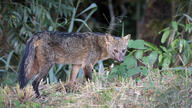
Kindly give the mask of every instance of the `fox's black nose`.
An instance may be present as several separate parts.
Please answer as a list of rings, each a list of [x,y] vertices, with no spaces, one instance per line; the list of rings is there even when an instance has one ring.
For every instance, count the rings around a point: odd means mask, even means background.
[[[120,60],[120,63],[123,63],[124,61],[125,60]]]
[[[119,59],[117,60],[119,63],[123,63],[124,61],[124,59]]]
[[[119,63],[123,63],[124,61],[124,56],[121,52],[118,59]]]

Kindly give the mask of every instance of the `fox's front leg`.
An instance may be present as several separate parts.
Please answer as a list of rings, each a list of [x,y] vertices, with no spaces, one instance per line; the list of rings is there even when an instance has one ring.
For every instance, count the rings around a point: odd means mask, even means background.
[[[92,80],[92,66],[88,65],[86,65],[85,67],[84,65],[83,72],[84,70],[84,75],[87,81],[90,80]]]
[[[72,71],[70,77],[70,81],[67,83],[65,85],[66,90],[69,91],[71,90],[71,87],[72,89],[75,83],[75,81],[77,77],[77,75],[81,66],[82,65],[73,64],[72,67]]]
[[[72,66],[72,71],[70,76],[70,80],[66,85],[66,87],[70,87],[75,81],[77,77],[77,75],[81,66],[82,65],[74,64]]]
[[[72,66],[72,70],[70,78],[70,82],[74,82],[76,79],[78,73],[80,69],[81,65],[76,64]]]

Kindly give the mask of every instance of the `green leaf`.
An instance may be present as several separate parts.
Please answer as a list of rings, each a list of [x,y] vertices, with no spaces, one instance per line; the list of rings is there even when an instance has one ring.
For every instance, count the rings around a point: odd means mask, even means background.
[[[156,61],[158,56],[158,52],[157,51],[153,51],[149,56],[146,56],[142,58],[142,60],[144,64],[152,66],[155,62]]]
[[[120,65],[126,65],[127,68],[131,68],[135,66],[136,66],[137,62],[136,58],[134,57],[132,56],[134,55],[128,55],[130,56],[126,56],[124,61],[125,62]]]
[[[168,49],[166,47],[162,46],[159,47],[162,48],[163,51],[167,53],[168,51]]]
[[[189,24],[186,24],[185,29],[185,31],[188,31],[189,27]]]
[[[185,31],[191,33],[192,25],[192,23],[188,23],[190,24],[186,24],[185,29]]]
[[[59,64],[57,70],[55,71],[55,75],[56,74],[62,69],[64,65],[63,64]]]
[[[173,48],[174,48],[178,47],[180,39],[175,39],[171,44],[170,46]]]
[[[160,54],[158,59],[160,64],[161,64],[163,59],[163,55],[161,54]]]
[[[58,81],[53,69],[55,67],[52,67],[49,72],[49,78],[51,85],[54,81],[55,82],[57,83]]]
[[[144,76],[147,76],[149,72],[148,68],[144,66],[140,66],[141,72]]]
[[[123,37],[125,33],[124,32],[124,21],[122,24],[122,33],[121,37]]]
[[[185,25],[180,23],[178,25],[182,27],[185,27]]]
[[[144,41],[146,42],[144,42],[145,46],[146,46],[150,48],[152,49],[150,50],[160,51],[160,49],[155,45],[149,42]]]
[[[81,19],[75,19],[75,21],[82,22],[89,30],[90,31],[92,32],[91,28],[88,26],[86,22]]]
[[[1,68],[0,72],[6,72],[6,70],[2,70]]]
[[[93,8],[92,10],[87,16],[84,21],[85,22],[89,21],[88,20],[97,9],[98,8]],[[77,32],[78,32],[83,28],[84,24],[80,24],[82,25],[78,28]]]
[[[189,15],[185,14],[182,14],[186,17],[191,21],[192,21],[192,19]]]
[[[15,51],[11,51],[8,56],[6,63],[5,69],[7,72],[10,65],[10,61],[12,56],[14,52]]]
[[[184,45],[184,42],[186,42],[182,39],[180,39],[179,44],[179,53],[181,53],[183,49]]]
[[[129,48],[142,49],[147,49],[144,45],[145,41],[144,43],[144,40],[134,40],[136,41],[132,40],[129,40],[128,46]]]
[[[149,56],[149,61],[150,65],[153,65],[157,59],[158,55],[158,52],[157,51],[153,51]]]
[[[49,21],[49,23],[50,21],[52,25],[53,21],[51,17],[49,12],[46,12],[46,16]]]
[[[163,68],[168,68],[171,62],[171,61],[170,57],[166,57],[163,61],[163,65],[162,63]]]
[[[169,30],[169,27],[166,28],[158,32],[158,34],[162,34],[160,33],[167,31],[165,30]]]
[[[135,54],[135,57],[138,59],[142,59],[143,55],[143,50],[137,50]]]
[[[35,108],[41,108],[41,104],[37,102],[33,102],[35,103],[32,103],[32,107]]]
[[[165,43],[165,42],[167,39],[170,33],[170,30],[169,29],[167,30],[163,33],[163,35],[161,39],[161,43]]]
[[[141,72],[142,72],[140,68],[138,67],[134,67],[136,68],[129,69],[127,72],[128,76],[132,76],[137,74]]]
[[[176,32],[178,30],[178,26],[176,21],[173,21],[172,24],[172,26]]]
[[[77,15],[77,17],[92,9],[97,8],[97,5],[94,3],[92,3],[92,4],[80,13]]]
[[[14,11],[13,13],[15,16],[12,16],[14,19],[16,15],[17,16],[19,19],[20,21],[22,18],[22,17],[18,12]]]
[[[72,32],[74,24],[75,15],[76,13],[76,9],[74,7],[73,12],[73,14],[71,20],[70,26],[69,27],[68,32]]]

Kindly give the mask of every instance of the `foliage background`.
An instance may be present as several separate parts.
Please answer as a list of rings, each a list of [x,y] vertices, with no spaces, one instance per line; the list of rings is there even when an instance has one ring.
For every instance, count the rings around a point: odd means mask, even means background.
[[[0,82],[3,87],[6,85],[16,85],[17,81],[18,65],[22,57],[27,39],[33,36],[34,33],[46,30],[49,31],[76,32],[83,32],[88,31],[95,32],[110,33],[117,36],[123,36],[127,34],[131,34],[133,39],[129,41],[128,51],[125,62],[119,65],[114,61],[110,60],[104,61],[100,61],[97,66],[95,66],[94,71],[100,72],[106,76],[108,81],[114,81],[114,79],[120,80],[133,78],[139,81],[144,78],[159,73],[163,80],[165,74],[173,73],[186,81],[185,82],[184,90],[188,90],[191,76],[192,42],[192,1],[190,0],[117,0],[119,1],[111,0],[37,0],[4,0],[0,2]],[[50,83],[62,81],[68,81],[71,69],[71,65],[66,65],[58,64],[51,69],[48,76]],[[115,64],[113,68],[110,67],[111,64]]]

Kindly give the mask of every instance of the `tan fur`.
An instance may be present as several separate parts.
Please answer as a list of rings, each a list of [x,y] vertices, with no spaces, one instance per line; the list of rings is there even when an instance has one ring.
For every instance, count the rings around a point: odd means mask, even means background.
[[[33,83],[33,86],[38,96],[39,94],[38,89],[38,85],[41,79],[46,75],[53,64],[73,64],[73,67],[70,80],[72,83],[76,79],[78,72],[80,68],[83,68],[85,78],[91,80],[92,78],[92,69],[94,65],[99,61],[97,60],[104,60],[110,58],[114,59],[120,62],[123,62],[125,54],[127,49],[128,41],[130,39],[130,35],[128,35],[122,38],[116,37],[114,37],[108,34],[104,35],[105,34],[87,32],[83,33],[72,33],[52,32],[40,32],[33,36],[32,41],[33,48],[35,48],[35,57],[31,63],[35,63],[27,65],[26,74],[27,79],[30,80],[35,74],[39,74]]]

